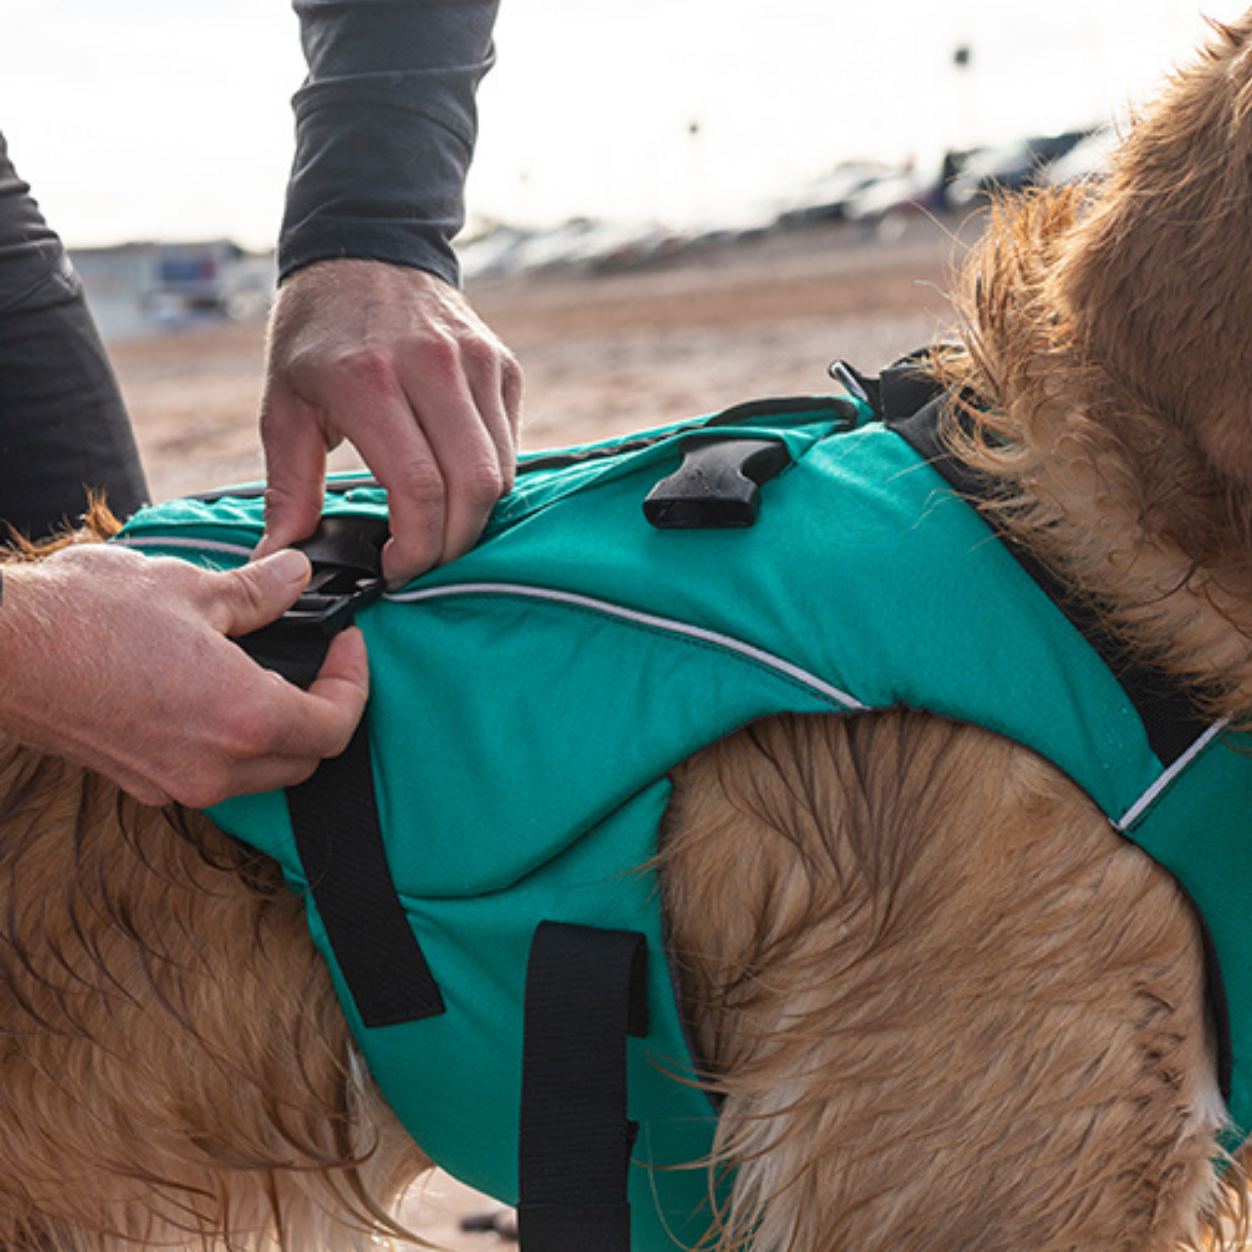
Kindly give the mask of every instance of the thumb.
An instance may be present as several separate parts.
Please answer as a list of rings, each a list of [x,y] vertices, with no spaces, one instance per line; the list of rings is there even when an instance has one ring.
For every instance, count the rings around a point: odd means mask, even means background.
[[[312,567],[305,554],[293,549],[285,549],[239,568],[216,576],[223,581],[215,606],[214,623],[222,633],[232,637],[245,635],[274,621],[295,603],[311,577]]]

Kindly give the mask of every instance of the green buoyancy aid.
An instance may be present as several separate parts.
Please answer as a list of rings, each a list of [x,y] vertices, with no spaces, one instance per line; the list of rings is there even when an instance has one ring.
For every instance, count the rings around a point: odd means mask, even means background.
[[[681,470],[695,424],[523,461],[516,489],[498,506],[477,549],[358,612],[372,664],[369,734],[386,860],[407,921],[443,997],[442,1011],[414,1020],[365,1025],[311,894],[308,924],[330,965],[361,1052],[392,1108],[436,1162],[464,1181],[509,1203],[517,1203],[526,961],[540,922],[635,932],[647,938],[649,1033],[627,1044],[629,1118],[640,1127],[627,1170],[636,1250],[695,1244],[708,1225],[714,1109],[699,1088],[667,957],[656,875],[650,864],[676,763],[762,716],[913,707],[986,727],[1032,748],[1066,772],[1122,832],[1175,874],[1200,910],[1214,953],[1212,985],[1223,1035],[1222,1083],[1234,1125],[1252,1127],[1252,860],[1243,851],[1252,802],[1252,759],[1219,728],[1198,728],[1162,758],[1140,711],[1098,653],[974,511],[901,435],[877,421],[868,403],[826,399],[746,408],[699,424],[701,445],[761,440],[786,449],[785,467],[762,486],[756,523],[737,529],[657,528],[640,507],[657,482]],[[121,542],[218,566],[242,562],[263,530],[258,493],[148,507],[126,526]],[[222,828],[277,859],[296,891],[308,886],[284,796],[268,794],[230,800],[212,813]],[[385,517],[384,493],[343,477],[330,483],[326,515]]]

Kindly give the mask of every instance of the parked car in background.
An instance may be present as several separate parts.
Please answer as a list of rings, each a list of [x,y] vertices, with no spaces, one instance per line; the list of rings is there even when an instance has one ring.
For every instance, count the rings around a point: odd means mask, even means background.
[[[893,177],[898,171],[892,166],[878,161],[853,161],[838,165],[826,175],[800,188],[788,204],[784,206],[778,217],[778,225],[787,228],[811,224],[843,221],[848,219],[848,205],[859,193],[885,178]]]
[[[916,212],[939,213],[947,207],[947,190],[952,180],[964,166],[969,153],[950,149],[938,162],[910,162],[860,189],[849,198],[846,208],[846,220],[858,222],[880,221],[898,215]]]
[[[1047,167],[1070,151],[1091,132],[1087,129],[1067,131],[1052,135],[1030,137],[999,146],[973,152],[947,188],[948,206],[959,209],[969,207],[997,190],[1017,191],[1037,184],[1045,178]]]
[[[1114,124],[1096,127],[1066,153],[1055,160],[1043,172],[1043,180],[1050,185],[1096,180],[1104,176],[1107,171],[1108,161],[1120,137],[1120,132]]]

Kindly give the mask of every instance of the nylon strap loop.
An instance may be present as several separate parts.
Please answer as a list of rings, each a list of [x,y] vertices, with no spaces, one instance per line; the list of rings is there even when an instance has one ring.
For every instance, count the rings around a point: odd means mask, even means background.
[[[627,1118],[627,1035],[647,1035],[646,941],[642,934],[547,922],[538,926],[532,945],[527,979],[520,1139],[518,1219],[522,1252],[630,1252],[630,1219],[627,1195],[630,1154],[637,1128]]]

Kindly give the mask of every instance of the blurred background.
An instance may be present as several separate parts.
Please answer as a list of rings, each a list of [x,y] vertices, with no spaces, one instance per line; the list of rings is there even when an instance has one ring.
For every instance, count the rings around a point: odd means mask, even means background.
[[[1029,6],[973,0],[502,0],[497,65],[481,88],[481,141],[469,188],[470,223],[459,245],[472,299],[521,357],[529,378],[528,438],[533,444],[680,418],[755,393],[825,387],[824,364],[838,354],[871,368],[943,330],[946,278],[989,187],[1095,176],[1129,107],[1150,97],[1172,65],[1193,55],[1209,19],[1237,18],[1247,0],[1056,0]],[[276,236],[293,141],[289,100],[304,75],[296,18],[284,0],[0,0],[5,67],[0,79],[0,123],[15,163],[70,248],[111,346],[159,489],[169,492],[256,473],[254,420]]]
[[[882,0],[857,5],[831,0],[503,0],[497,35],[499,60],[481,95],[482,137],[469,197],[476,222],[547,227],[578,217],[686,228],[768,217],[848,160],[936,166],[946,151],[1095,126],[1152,89],[1170,64],[1193,47],[1203,30],[1203,15],[1228,20],[1246,7],[1237,0],[1052,0],[1039,7],[989,0]],[[303,77],[295,18],[285,0],[0,0],[6,66],[0,80],[0,122],[17,162],[66,240],[80,247],[133,240],[229,238],[252,250],[272,245],[292,143],[288,99]]]

